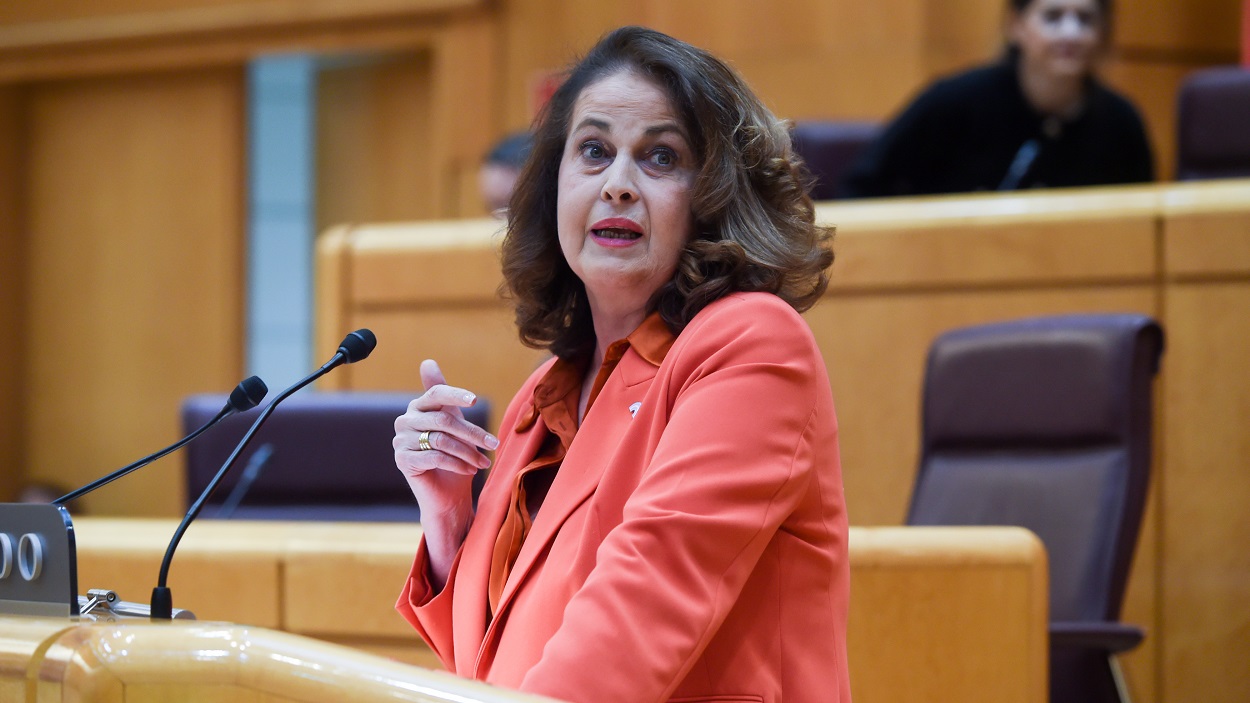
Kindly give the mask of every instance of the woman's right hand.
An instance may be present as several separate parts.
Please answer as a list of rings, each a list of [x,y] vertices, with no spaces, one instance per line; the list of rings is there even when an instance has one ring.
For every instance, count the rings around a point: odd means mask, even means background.
[[[420,371],[425,392],[410,403],[407,411],[396,419],[394,445],[396,465],[404,475],[420,507],[422,525],[431,561],[431,575],[439,589],[444,582],[455,554],[464,538],[473,513],[471,488],[474,475],[491,464],[482,450],[494,450],[500,442],[493,435],[464,419],[461,408],[473,406],[477,399],[474,393],[448,385],[435,361],[427,360],[421,363]],[[422,435],[428,449],[422,449]]]

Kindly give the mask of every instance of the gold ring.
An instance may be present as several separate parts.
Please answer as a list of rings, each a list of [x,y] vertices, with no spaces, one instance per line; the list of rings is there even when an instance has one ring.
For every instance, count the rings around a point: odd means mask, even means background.
[[[424,451],[432,449],[432,446],[430,442],[430,431],[426,430],[421,433],[419,437],[419,450]]]

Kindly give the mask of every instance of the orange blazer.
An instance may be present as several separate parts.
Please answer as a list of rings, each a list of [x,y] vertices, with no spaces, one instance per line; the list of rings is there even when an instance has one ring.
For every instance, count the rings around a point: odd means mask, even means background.
[[[460,675],[576,703],[660,703],[664,701],[734,703],[833,703],[851,700],[845,643],[849,590],[848,537],[833,400],[824,364],[810,329],[797,313],[773,294],[733,294],[706,307],[681,333],[658,368],[628,350],[587,413],[511,571],[495,618],[487,617],[487,591],[491,558],[517,473],[536,453],[544,433],[537,423],[517,429],[518,418],[533,405],[532,392],[551,362],[531,376],[505,412],[494,468],[481,495],[475,518],[442,592],[431,594],[424,541],[396,607],[452,671]]]

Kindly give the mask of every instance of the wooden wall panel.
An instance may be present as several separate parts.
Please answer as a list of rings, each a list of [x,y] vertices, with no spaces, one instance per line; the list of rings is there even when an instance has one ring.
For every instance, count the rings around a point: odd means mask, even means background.
[[[8,330],[13,337],[20,338],[20,332],[24,329],[25,245],[23,234],[23,191],[22,180],[25,137],[23,92],[19,87],[0,86],[0,329]],[[22,392],[24,367],[24,347],[19,343],[0,345],[0,465],[6,468],[0,472],[0,501],[12,500],[20,486],[25,457],[22,452],[24,425]]]
[[[428,52],[327,59],[317,84],[316,177],[317,232],[340,223],[434,218],[440,214],[434,186],[438,176],[431,157],[431,58]]]
[[[26,350],[29,360],[26,449],[30,476],[72,485],[81,484],[178,438],[178,403],[186,393],[229,390],[241,377],[242,320],[242,75],[238,69],[39,85],[31,91],[29,254],[30,282]],[[171,515],[183,511],[181,473],[169,460],[123,488],[113,487],[85,498],[92,512]]]
[[[499,0],[503,48],[497,68],[502,78],[501,90],[503,97],[502,124],[497,125],[498,133],[528,128],[537,108],[532,98],[543,76],[563,70],[574,57],[587,50],[598,36],[607,29],[627,21],[624,17],[624,7],[595,3],[579,3],[562,0]],[[584,17],[580,13],[611,11],[608,16]],[[638,22],[644,15],[644,6],[640,3],[633,8],[638,11]]]
[[[1231,703],[1250,699],[1250,610],[1246,606],[1250,585],[1250,553],[1244,546],[1250,531],[1250,487],[1246,457],[1250,455],[1250,363],[1250,276],[1235,281],[1172,285],[1166,298],[1167,342],[1167,421],[1169,430],[1165,440],[1164,511],[1162,552],[1166,560],[1162,617],[1165,629],[1161,701],[1201,700]]]
[[[717,3],[713,11],[705,0],[649,0],[629,6],[559,0],[509,0],[503,7],[505,59],[503,66],[506,114],[501,130],[525,127],[532,117],[531,95],[537,77],[562,69],[606,31],[625,24],[648,25],[718,54],[736,67],[775,113],[785,118],[881,118],[892,113],[930,77],[977,60],[996,42],[998,10],[986,13],[983,6],[964,0],[959,10],[977,13],[975,21],[953,22],[938,6],[918,0],[863,3],[798,0],[764,8],[748,0]],[[988,38],[981,35],[986,24],[994,28]]]
[[[482,159],[493,144],[502,119],[502,77],[498,69],[503,53],[500,47],[503,32],[497,17],[483,13],[466,14],[440,32],[434,46],[431,98],[433,109],[431,134],[427,136],[432,146],[439,217],[474,217],[488,213],[479,191],[478,172]]]
[[[1239,46],[1239,19],[1243,4],[1242,0],[1186,0],[1180,3],[1173,0],[1134,0],[1116,3],[1116,44],[1131,52],[1147,51],[1160,55],[1211,55],[1230,54],[1235,56]]]
[[[49,0],[38,2],[17,2],[0,6],[0,49],[51,46],[115,40],[162,39],[177,35],[275,28],[316,23],[345,23],[364,20],[386,20],[409,15],[460,9],[478,4],[482,0],[319,0],[315,2],[290,2],[286,0],[95,0],[89,3],[78,0]]]
[[[764,12],[757,3],[741,0],[721,4],[711,13],[704,1],[653,4],[653,26],[713,52],[733,63],[776,114],[788,118],[830,116],[875,118],[891,113],[908,98],[926,71],[928,18],[923,3],[913,0],[866,3],[825,2],[818,0],[806,0],[774,5]]]
[[[1165,200],[1164,267],[1169,283],[1164,301],[1167,334],[1164,460],[1166,464],[1161,509],[1166,516],[1160,537],[1165,578],[1161,614],[1166,633],[1163,642],[1161,700],[1241,701],[1250,699],[1250,675],[1243,664],[1250,656],[1250,613],[1244,605],[1250,584],[1250,558],[1243,544],[1250,531],[1250,473],[1246,472],[1250,448],[1250,278],[1250,218],[1245,190],[1248,180],[1177,186]]]
[[[443,28],[423,46],[402,51],[369,52],[327,57],[319,76],[317,104],[317,175],[318,231],[341,224],[486,215],[478,189],[477,170],[498,125],[497,25],[482,13],[461,16],[456,23]]]

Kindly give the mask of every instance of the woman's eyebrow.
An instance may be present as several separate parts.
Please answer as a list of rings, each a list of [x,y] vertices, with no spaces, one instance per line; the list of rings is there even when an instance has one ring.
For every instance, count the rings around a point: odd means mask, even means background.
[[[684,129],[677,122],[667,122],[648,127],[645,131],[646,136],[654,136],[669,133],[675,134],[684,140],[688,142],[689,140]]]
[[[577,131],[587,127],[592,127],[606,131],[610,131],[610,126],[607,121],[593,117],[586,117],[576,125],[573,131]]]

